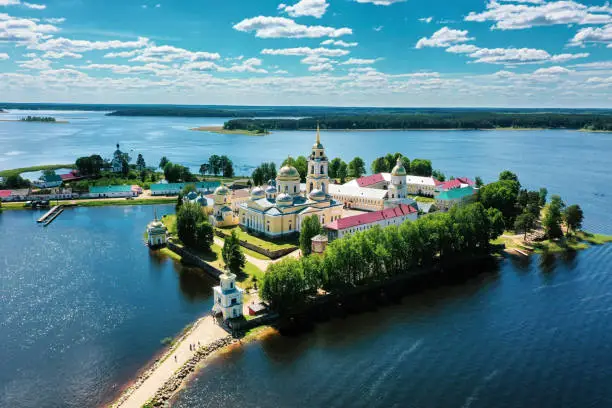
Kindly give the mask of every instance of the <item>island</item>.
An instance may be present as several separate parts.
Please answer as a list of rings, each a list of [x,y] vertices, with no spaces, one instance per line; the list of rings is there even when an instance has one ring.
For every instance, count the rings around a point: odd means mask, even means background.
[[[317,116],[298,119],[269,118],[263,119],[233,119],[226,122],[223,126],[225,130],[314,130],[318,124],[325,130],[353,131],[358,130],[453,130],[457,129],[466,130],[543,129],[564,129],[598,131],[612,131],[612,113],[582,113],[570,114],[566,113],[528,112],[513,113],[509,112],[496,112],[478,111],[476,112],[408,113],[336,116]]]
[[[202,126],[198,127],[189,129],[195,131],[201,131],[214,133],[221,134],[234,134],[254,136],[262,136],[270,133],[266,130],[260,129],[256,129],[252,130],[246,129],[226,129],[222,126]]]
[[[38,122],[51,123],[55,123],[58,121],[53,117],[32,116],[28,116],[20,119],[20,121],[29,122]]]

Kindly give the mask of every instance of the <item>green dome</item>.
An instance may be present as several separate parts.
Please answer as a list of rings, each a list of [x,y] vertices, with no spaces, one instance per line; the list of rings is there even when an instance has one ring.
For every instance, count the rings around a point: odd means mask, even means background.
[[[230,190],[224,185],[222,185],[215,190],[214,194],[217,195],[228,195],[230,194]]]
[[[405,176],[408,174],[407,173],[402,163],[400,158],[398,158],[396,165],[392,170],[391,175],[394,176]]]
[[[309,198],[315,201],[321,201],[325,199],[326,199],[326,195],[322,190],[318,189],[314,189],[310,192],[309,197]]]
[[[292,204],[293,202],[293,197],[285,193],[283,193],[278,196],[276,200],[276,203],[281,206],[287,206]]]
[[[299,179],[300,177],[298,170],[295,167],[291,166],[283,166],[279,171],[278,175],[279,179],[287,180],[288,179]]]

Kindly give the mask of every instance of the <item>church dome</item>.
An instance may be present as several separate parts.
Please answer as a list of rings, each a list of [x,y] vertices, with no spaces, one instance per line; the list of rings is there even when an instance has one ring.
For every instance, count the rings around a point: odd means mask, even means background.
[[[259,187],[255,187],[251,192],[251,198],[254,199],[259,199],[264,197],[265,195],[264,191]]]
[[[201,195],[197,197],[196,201],[199,205],[203,207],[208,205],[208,201],[207,200],[204,196]]]
[[[407,173],[403,165],[402,166],[401,158],[398,158],[397,162],[395,166],[392,170],[391,175],[394,176],[405,176],[408,174]]]
[[[295,167],[287,165],[288,166],[284,166],[279,170],[278,177],[281,180],[290,180],[299,179],[300,177],[298,170]]]
[[[326,199],[326,195],[322,190],[318,189],[314,189],[310,192],[309,197],[309,198],[315,201],[321,201],[325,199]]]
[[[266,194],[276,194],[277,192],[277,190],[275,186],[271,185],[267,187],[265,191]]]
[[[196,199],[197,197],[197,193],[194,191],[190,191],[187,195],[187,199],[191,201]]]
[[[215,195],[228,195],[230,194],[230,190],[224,185],[222,185],[217,188],[216,189],[214,192]]]
[[[282,193],[277,197],[276,202],[279,206],[288,206],[293,204],[293,197],[285,193]]]

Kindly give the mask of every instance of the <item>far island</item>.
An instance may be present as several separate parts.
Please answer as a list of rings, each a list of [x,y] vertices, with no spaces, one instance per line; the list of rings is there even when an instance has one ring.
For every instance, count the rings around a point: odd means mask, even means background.
[[[235,134],[255,136],[262,136],[270,133],[263,129],[259,129],[259,128],[251,130],[249,129],[227,129],[222,126],[202,126],[198,127],[189,129],[195,131],[201,131],[222,134]]]
[[[39,122],[56,123],[57,121],[54,117],[50,117],[32,116],[28,116],[20,119],[20,121],[29,122]]]

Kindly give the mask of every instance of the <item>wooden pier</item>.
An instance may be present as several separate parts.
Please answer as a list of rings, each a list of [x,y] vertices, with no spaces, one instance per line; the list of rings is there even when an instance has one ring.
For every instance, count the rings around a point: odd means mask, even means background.
[[[44,223],[44,227],[48,225],[64,211],[63,205],[57,205],[50,209],[50,210],[37,220],[38,223]]]

